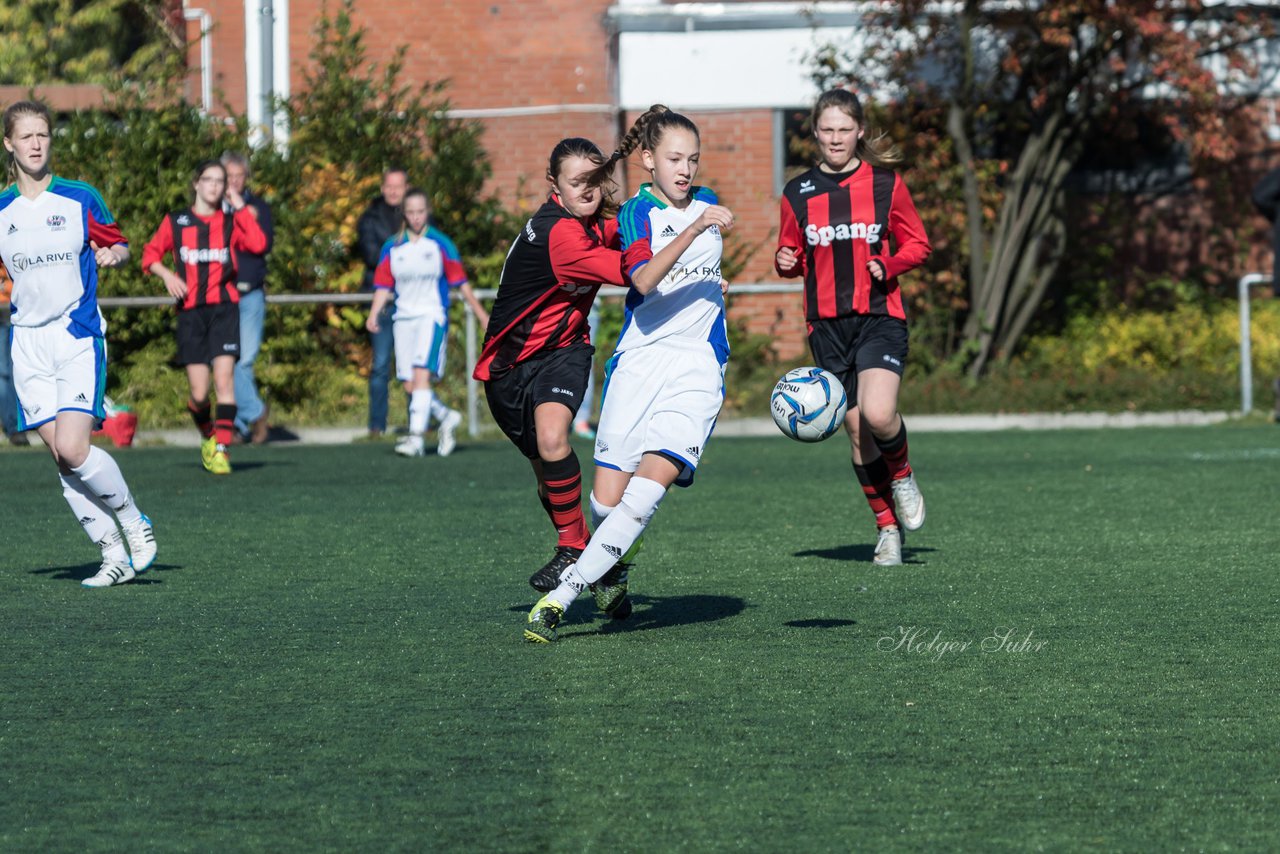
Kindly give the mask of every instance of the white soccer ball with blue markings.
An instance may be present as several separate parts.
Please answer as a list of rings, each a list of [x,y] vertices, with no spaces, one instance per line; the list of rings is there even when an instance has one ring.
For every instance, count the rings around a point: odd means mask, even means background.
[[[801,367],[790,371],[779,380],[771,395],[771,413],[779,429],[788,436],[801,442],[817,442],[826,439],[838,430],[844,419],[847,407],[847,398],[843,385],[834,374],[816,367]]]

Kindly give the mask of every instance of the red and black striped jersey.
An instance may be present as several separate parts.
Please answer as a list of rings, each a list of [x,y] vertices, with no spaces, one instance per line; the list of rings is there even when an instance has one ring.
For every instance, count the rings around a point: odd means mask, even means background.
[[[586,317],[601,284],[625,285],[616,219],[583,221],[565,210],[554,196],[531,217],[511,247],[505,261],[484,342],[473,376],[482,382],[498,376],[535,355],[590,340]]]
[[[202,217],[190,209],[171,213],[165,217],[143,250],[142,269],[147,272],[155,262],[164,260],[165,255],[172,252],[176,262],[175,272],[187,282],[188,292],[178,308],[185,310],[204,305],[238,302],[239,296],[236,286],[236,252],[265,253],[269,241],[247,206],[230,216],[219,210],[207,217]]]
[[[805,320],[874,314],[906,319],[897,277],[923,263],[932,250],[908,189],[897,173],[865,162],[841,180],[815,167],[788,182],[783,192],[778,248],[791,248],[800,256],[800,264],[792,270],[776,269],[783,277],[805,276]],[[873,258],[883,266],[885,277],[876,283],[866,268]]]

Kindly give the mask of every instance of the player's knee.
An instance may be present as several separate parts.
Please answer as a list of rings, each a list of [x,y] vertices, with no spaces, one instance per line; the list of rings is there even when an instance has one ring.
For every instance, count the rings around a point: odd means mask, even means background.
[[[537,441],[539,456],[544,460],[554,461],[562,459],[572,451],[568,436],[568,427],[562,430],[558,429],[544,432],[539,432]]]
[[[656,481],[634,475],[629,482],[617,509],[638,520],[645,526],[649,523],[666,493],[666,487]]]
[[[56,437],[55,441],[54,454],[61,468],[65,471],[75,469],[83,465],[87,458],[90,446],[87,438],[82,440],[78,437],[70,437],[66,438]]]
[[[893,435],[897,412],[896,407],[892,402],[865,404],[861,407],[862,416],[873,433],[879,436],[888,437]]]

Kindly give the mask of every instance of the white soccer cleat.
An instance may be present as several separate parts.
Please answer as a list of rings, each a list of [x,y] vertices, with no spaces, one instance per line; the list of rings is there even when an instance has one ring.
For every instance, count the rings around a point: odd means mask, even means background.
[[[873,560],[874,564],[880,566],[897,566],[902,565],[902,541],[900,531],[895,527],[879,528],[879,534]]]
[[[455,429],[460,425],[462,418],[461,414],[455,410],[451,410],[438,427],[438,455],[442,457],[450,455],[456,447]]]
[[[891,481],[891,488],[895,503],[898,517],[904,528],[909,531],[919,530],[924,524],[926,513],[925,502],[913,474],[903,478]]]
[[[126,562],[119,562],[107,559],[103,561],[98,573],[93,576],[82,581],[82,586],[90,588],[102,588],[126,583],[134,579],[136,574],[132,566]]]
[[[422,457],[425,453],[424,441],[421,435],[411,435],[403,438],[396,444],[394,449],[397,454],[408,457]]]
[[[124,537],[128,544],[131,563],[135,574],[142,574],[153,564],[157,553],[157,546],[154,535],[153,526],[149,518],[144,513],[138,522],[130,526],[123,526]]]

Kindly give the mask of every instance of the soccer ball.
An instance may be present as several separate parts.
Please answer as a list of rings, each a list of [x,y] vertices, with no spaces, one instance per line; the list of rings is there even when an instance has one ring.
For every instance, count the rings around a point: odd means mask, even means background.
[[[771,413],[779,429],[788,436],[801,442],[817,442],[826,439],[838,430],[846,414],[847,398],[843,385],[834,374],[816,367],[801,367],[790,371],[779,380],[771,395]]]

